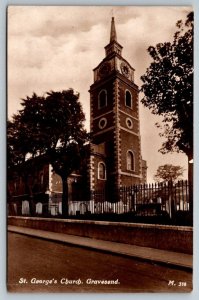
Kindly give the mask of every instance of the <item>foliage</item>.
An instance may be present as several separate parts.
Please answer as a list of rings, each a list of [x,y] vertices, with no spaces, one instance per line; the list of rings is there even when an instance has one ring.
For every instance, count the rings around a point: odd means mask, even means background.
[[[44,163],[51,163],[55,172],[62,177],[63,185],[63,204],[62,208],[65,215],[67,210],[67,178],[72,172],[80,167],[82,156],[85,155],[84,150],[84,143],[88,140],[88,136],[84,127],[84,122],[85,118],[79,98],[79,94],[74,92],[72,88],[68,90],[60,92],[51,91],[44,96],[40,97],[35,94],[22,100],[22,104],[23,108],[18,114],[13,116],[13,120],[8,122],[8,158],[10,169],[19,166],[27,164],[27,160],[32,160],[36,157],[40,157]]]
[[[184,169],[180,166],[175,166],[171,164],[164,164],[166,165],[159,166],[154,177],[154,180],[158,182],[167,182],[171,181],[176,182],[176,181],[182,179],[179,177],[183,176]]]
[[[159,135],[167,139],[163,143],[160,151],[163,153],[178,151],[183,152],[188,155],[190,160],[193,156],[193,11],[187,15],[187,22],[178,21],[176,25],[177,29],[172,43],[168,42],[156,44],[156,47],[150,46],[148,51],[153,60],[146,72],[141,78],[143,82],[141,90],[145,94],[141,102],[150,109],[153,114],[162,116],[164,125],[155,124],[164,131]]]

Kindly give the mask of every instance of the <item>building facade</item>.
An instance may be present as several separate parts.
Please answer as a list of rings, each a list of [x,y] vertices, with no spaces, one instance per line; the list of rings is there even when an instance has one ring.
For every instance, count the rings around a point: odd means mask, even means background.
[[[90,107],[91,111],[90,122],[92,137],[92,154],[90,164],[90,186],[91,190],[96,190],[104,188],[110,190],[116,190],[122,186],[129,186],[135,184],[145,183],[147,178],[146,173],[147,168],[146,161],[142,161],[141,150],[140,123],[139,110],[138,87],[134,81],[134,69],[126,59],[122,55],[122,46],[118,43],[114,19],[112,18],[109,44],[105,48],[105,57],[94,70],[94,81],[90,88]]]

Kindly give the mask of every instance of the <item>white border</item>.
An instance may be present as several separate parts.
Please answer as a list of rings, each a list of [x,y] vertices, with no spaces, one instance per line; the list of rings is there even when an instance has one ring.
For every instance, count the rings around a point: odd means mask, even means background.
[[[43,299],[66,299],[68,298],[85,300],[88,299],[110,299],[118,300],[122,298],[132,300],[143,300],[147,299],[154,300],[161,298],[161,300],[176,299],[180,300],[187,299],[199,299],[199,250],[199,219],[197,215],[199,208],[199,203],[197,195],[199,194],[199,186],[197,183],[199,176],[199,124],[198,120],[199,112],[199,62],[198,51],[195,51],[195,67],[194,90],[195,106],[194,110],[195,128],[194,132],[195,146],[194,186],[194,251],[195,249],[194,258],[194,291],[190,294],[169,294],[156,293],[150,294],[143,293],[135,294],[79,294],[26,294],[11,294],[6,292],[6,205],[5,201],[6,197],[6,141],[6,66],[6,6],[8,5],[143,5],[172,5],[170,6],[178,5],[182,6],[193,5],[195,9],[195,49],[199,47],[199,0],[152,0],[154,1],[146,0],[128,0],[124,1],[120,0],[111,1],[103,0],[95,0],[91,1],[87,0],[75,0],[71,1],[67,0],[20,0],[0,0],[0,29],[1,33],[0,38],[1,45],[0,60],[0,93],[1,97],[0,124],[0,155],[1,159],[0,174],[0,193],[1,197],[0,206],[0,238],[1,242],[0,261],[1,270],[0,277],[0,297],[2,300],[17,299],[34,299],[38,300]]]

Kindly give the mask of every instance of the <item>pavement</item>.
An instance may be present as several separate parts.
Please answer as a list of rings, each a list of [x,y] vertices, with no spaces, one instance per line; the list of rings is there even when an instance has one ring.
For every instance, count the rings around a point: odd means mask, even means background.
[[[23,227],[8,225],[8,231],[29,236],[52,241],[62,243],[73,245],[75,246],[87,248],[98,251],[101,251],[117,255],[121,255],[134,258],[143,260],[148,261],[159,264],[167,265],[170,267],[180,268],[192,271],[193,263],[193,256],[189,254],[180,253],[171,251],[163,250],[158,249],[127,244],[114,242],[91,238],[60,233],[53,232],[35,229]]]

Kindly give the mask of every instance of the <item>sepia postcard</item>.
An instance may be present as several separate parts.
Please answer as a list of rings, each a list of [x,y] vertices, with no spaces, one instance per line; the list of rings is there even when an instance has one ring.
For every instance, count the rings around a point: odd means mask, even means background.
[[[193,288],[193,33],[194,15],[192,6],[11,6],[7,8],[7,227],[7,291],[13,293],[151,293],[190,293]]]

